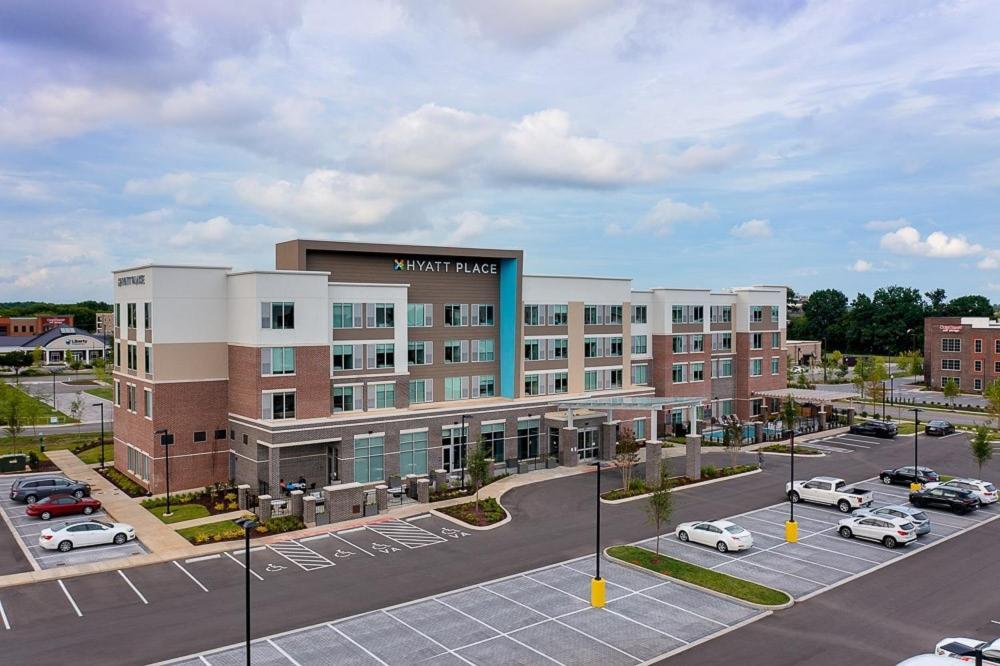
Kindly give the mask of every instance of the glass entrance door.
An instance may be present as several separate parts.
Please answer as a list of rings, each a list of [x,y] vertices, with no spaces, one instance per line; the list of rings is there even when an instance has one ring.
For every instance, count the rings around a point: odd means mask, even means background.
[[[578,430],[578,456],[580,460],[595,459],[598,454],[598,441],[596,427]]]
[[[446,426],[442,428],[442,467],[447,473],[458,472],[464,469],[466,462],[466,452],[467,446],[465,440],[467,434],[468,426],[466,426],[465,433],[463,433],[461,426]]]

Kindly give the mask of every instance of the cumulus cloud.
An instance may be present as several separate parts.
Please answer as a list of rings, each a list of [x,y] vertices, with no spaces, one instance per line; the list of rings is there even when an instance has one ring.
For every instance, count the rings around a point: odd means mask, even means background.
[[[981,253],[984,248],[980,245],[971,243],[962,235],[950,236],[940,231],[932,232],[923,240],[919,231],[911,226],[904,226],[895,231],[884,234],[880,242],[881,247],[895,254],[919,256],[938,258],[953,258],[973,255]]]
[[[549,0],[542,2],[531,0],[507,0],[501,3],[490,0],[452,0],[451,7],[474,32],[494,42],[513,47],[536,48],[555,38],[588,19],[615,6],[614,0]]]
[[[665,198],[659,201],[647,215],[636,225],[636,229],[642,231],[649,231],[659,235],[666,235],[672,232],[676,225],[683,223],[698,222],[715,218],[717,214],[713,207],[706,202],[699,207]]]
[[[868,221],[865,225],[865,229],[876,231],[894,231],[902,227],[909,226],[909,224],[905,218],[896,218],[898,219],[874,220]]]
[[[1000,250],[988,250],[983,257],[977,264],[980,269],[991,270],[1000,269]]]
[[[125,194],[137,196],[166,196],[174,199],[179,204],[196,204],[205,202],[205,196],[198,191],[198,178],[190,172],[175,172],[165,174],[161,177],[142,179],[131,179],[126,182],[123,190]]]
[[[517,219],[501,216],[490,216],[477,211],[464,211],[446,220],[444,227],[453,227],[447,233],[447,244],[463,244],[473,239],[490,233],[523,228],[523,224]]]
[[[295,229],[287,227],[272,227],[264,225],[236,225],[225,216],[219,216],[200,222],[187,222],[167,240],[170,245],[176,247],[204,246],[213,249],[223,244],[232,249],[240,249],[257,247],[283,240],[287,240],[295,236]]]
[[[20,97],[0,99],[0,143],[23,144],[42,142],[69,137],[104,127],[111,123],[131,116],[144,107],[145,103],[142,95],[125,89],[109,87],[95,88],[76,85],[48,85],[34,90]]]
[[[772,236],[772,229],[768,220],[764,219],[752,219],[740,224],[733,226],[730,230],[730,234],[739,238],[747,239],[752,238],[764,238]]]
[[[873,270],[873,264],[869,261],[862,259],[857,259],[853,264],[848,267],[849,271],[861,273],[869,272]]]

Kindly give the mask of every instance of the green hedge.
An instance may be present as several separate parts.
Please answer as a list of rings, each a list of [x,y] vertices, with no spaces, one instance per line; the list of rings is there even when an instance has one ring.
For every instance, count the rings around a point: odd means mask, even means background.
[[[147,490],[113,467],[106,467],[103,471],[103,475],[116,486],[132,497],[138,497],[146,494]]]

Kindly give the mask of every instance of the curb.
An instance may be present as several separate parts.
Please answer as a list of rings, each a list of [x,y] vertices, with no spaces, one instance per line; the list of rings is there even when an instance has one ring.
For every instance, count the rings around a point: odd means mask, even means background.
[[[614,546],[605,548],[602,552],[606,560],[620,565],[625,566],[692,589],[708,593],[714,596],[733,602],[746,605],[759,610],[768,611],[782,610],[792,607],[795,603],[793,595],[777,588],[761,585],[785,594],[790,600],[784,604],[776,605],[768,605],[747,601],[721,592],[679,579],[671,577],[635,564],[619,559],[609,554],[608,550]],[[751,581],[726,574],[743,581],[760,585]],[[643,547],[631,544],[631,546],[652,552]]]
[[[688,488],[703,486],[759,473],[763,470],[759,469],[723,477],[716,478],[671,488],[671,493],[681,491]],[[615,505],[648,498],[653,494],[653,491],[639,495],[615,500],[608,500],[601,498],[600,501],[605,504]]]
[[[500,504],[505,514],[505,518],[498,522],[487,526],[475,526],[467,523],[459,519],[434,509],[430,509],[429,513],[433,515],[451,522],[460,526],[464,529],[469,529],[477,531],[486,531],[498,528],[507,524],[512,520],[510,512]]]

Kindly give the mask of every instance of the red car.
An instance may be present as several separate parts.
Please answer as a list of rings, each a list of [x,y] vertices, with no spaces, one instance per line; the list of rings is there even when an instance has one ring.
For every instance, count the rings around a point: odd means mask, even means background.
[[[90,515],[101,508],[101,502],[90,497],[77,498],[71,495],[63,494],[50,496],[27,506],[26,511],[28,516],[39,517],[43,520],[48,520],[53,517],[77,514]]]

